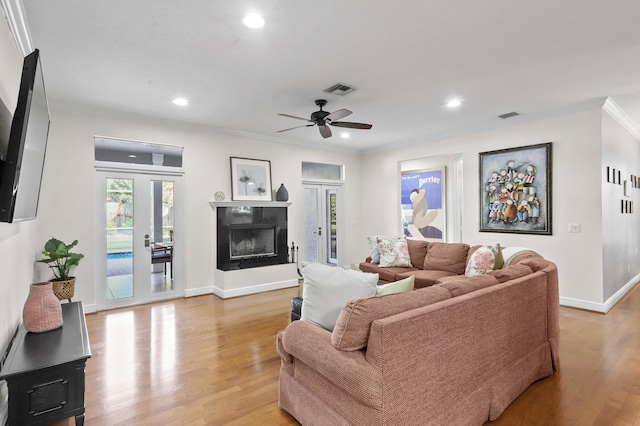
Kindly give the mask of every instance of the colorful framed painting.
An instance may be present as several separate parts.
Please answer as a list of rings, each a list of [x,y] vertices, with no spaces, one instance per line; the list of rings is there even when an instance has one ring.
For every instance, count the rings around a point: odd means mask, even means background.
[[[401,171],[401,215],[403,234],[408,237],[436,241],[446,241],[445,181],[445,167],[439,169],[429,170]]]
[[[480,153],[479,157],[480,183],[480,232],[495,232],[552,235],[552,143],[547,143]]]
[[[253,200],[256,201],[272,201],[271,165],[269,160],[260,160],[234,157],[230,157],[231,165],[232,200],[237,201]]]

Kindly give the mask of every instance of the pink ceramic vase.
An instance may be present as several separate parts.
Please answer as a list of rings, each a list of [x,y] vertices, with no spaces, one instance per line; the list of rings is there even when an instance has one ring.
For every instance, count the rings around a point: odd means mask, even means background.
[[[59,328],[63,324],[61,304],[53,292],[52,286],[52,282],[31,283],[29,294],[23,309],[23,323],[26,330],[30,332],[37,333],[45,332]]]

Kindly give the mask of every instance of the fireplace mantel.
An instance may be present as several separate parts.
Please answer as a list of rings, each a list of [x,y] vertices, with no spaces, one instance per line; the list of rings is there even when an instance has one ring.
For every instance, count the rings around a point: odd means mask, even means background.
[[[261,207],[287,207],[291,205],[291,202],[269,201],[213,201],[208,202],[212,208],[219,207],[234,207],[238,206]]]

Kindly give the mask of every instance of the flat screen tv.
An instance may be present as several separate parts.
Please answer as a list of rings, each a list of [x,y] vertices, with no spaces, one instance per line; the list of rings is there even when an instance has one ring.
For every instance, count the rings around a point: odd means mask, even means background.
[[[0,161],[0,222],[10,222],[36,219],[49,127],[50,119],[45,90],[39,51],[36,49],[24,59],[21,82],[16,107],[11,124],[8,142],[4,156]]]

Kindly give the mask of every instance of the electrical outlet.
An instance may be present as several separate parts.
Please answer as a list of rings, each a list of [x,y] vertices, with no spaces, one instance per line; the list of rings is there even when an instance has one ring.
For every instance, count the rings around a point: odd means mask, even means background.
[[[581,225],[578,223],[569,223],[568,226],[568,232],[571,233],[580,233],[581,231]]]

